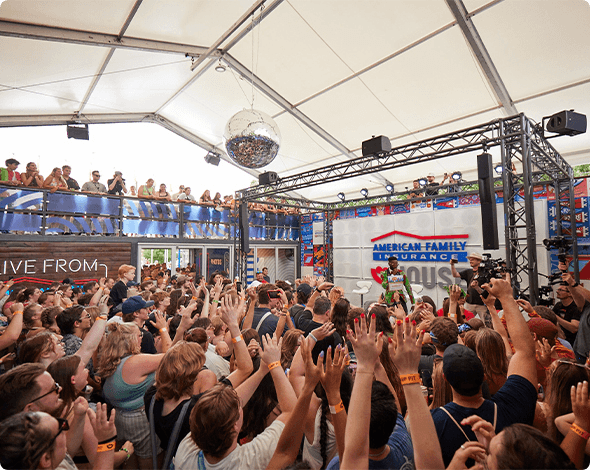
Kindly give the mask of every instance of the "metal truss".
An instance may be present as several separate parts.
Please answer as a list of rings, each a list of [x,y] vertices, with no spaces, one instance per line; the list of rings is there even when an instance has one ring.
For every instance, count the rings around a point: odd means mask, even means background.
[[[577,240],[575,224],[573,169],[543,136],[541,127],[522,114],[504,118],[395,148],[390,151],[356,158],[314,170],[284,177],[269,185],[260,185],[237,191],[238,198],[245,202],[252,201],[290,191],[379,172],[413,164],[481,150],[500,145],[503,170],[502,178],[504,197],[506,259],[514,292],[528,295],[533,305],[537,305],[539,298],[537,254],[534,208],[533,185],[543,183],[537,179],[539,175],[546,175],[554,182],[556,195],[567,186],[569,199],[558,201],[558,233],[571,234],[573,255],[577,258]],[[305,201],[307,208],[326,211],[325,222],[326,275],[330,279],[332,275],[331,234],[334,211],[356,201],[325,203]],[[383,203],[397,203],[391,198],[395,194],[374,197],[366,200],[368,205]],[[565,225],[569,213],[573,230],[566,230]],[[575,266],[575,276],[577,281],[579,275]],[[522,167],[522,173],[518,173],[516,167]],[[461,194],[451,193],[437,197]],[[529,284],[523,287],[525,278]],[[567,204],[569,209],[560,209]]]

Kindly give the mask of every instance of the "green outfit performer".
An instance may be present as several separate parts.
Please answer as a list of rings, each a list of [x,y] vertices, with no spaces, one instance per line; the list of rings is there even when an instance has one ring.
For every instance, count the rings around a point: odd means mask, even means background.
[[[395,303],[393,299],[394,292],[398,292],[400,297],[400,302],[407,314],[406,296],[403,289],[405,287],[412,305],[415,303],[411,287],[409,280],[403,271],[398,268],[398,262],[397,257],[392,256],[388,258],[389,268],[381,272],[382,286],[386,291],[385,296],[385,300],[388,305],[391,305]]]

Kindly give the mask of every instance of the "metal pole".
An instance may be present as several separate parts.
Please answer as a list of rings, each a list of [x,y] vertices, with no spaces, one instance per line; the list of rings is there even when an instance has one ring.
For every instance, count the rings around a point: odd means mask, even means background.
[[[500,139],[501,160],[503,169],[502,174],[504,215],[505,229],[505,244],[507,269],[511,276],[511,283],[514,291],[516,288],[517,274],[516,267],[516,250],[513,244],[518,242],[517,238],[518,236],[515,228],[514,205],[514,201],[512,194],[514,189],[511,174],[512,165],[510,148],[507,148],[505,138],[505,122],[501,119],[499,129],[500,135]]]
[[[569,175],[568,181],[569,185],[569,194],[570,216],[570,221],[572,244],[573,265],[574,269],[574,277],[576,282],[579,282],[578,248],[577,237],[577,228],[574,191],[575,191],[574,185],[573,168]]]

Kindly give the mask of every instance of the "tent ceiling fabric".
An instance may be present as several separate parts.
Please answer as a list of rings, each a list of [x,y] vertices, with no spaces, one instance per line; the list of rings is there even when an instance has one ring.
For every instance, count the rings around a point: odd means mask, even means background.
[[[277,159],[263,170],[289,175],[335,163],[359,155],[362,141],[381,134],[390,137],[393,147],[509,115],[497,92],[503,86],[516,110],[539,122],[542,117],[568,108],[590,115],[590,5],[584,0],[366,0],[266,0],[264,18],[251,32],[249,18],[192,72],[191,63],[220,39],[255,2],[250,0],[94,0],[5,0],[0,6],[0,126],[44,122],[53,115],[56,122],[64,122],[82,109],[81,120],[111,116],[117,121],[145,119],[159,121],[205,148],[223,148],[222,137],[226,122],[235,113],[252,105],[251,71],[255,80],[254,107],[274,117],[282,132],[282,145]],[[385,179],[394,183],[399,190],[411,185],[411,180],[433,170],[438,175],[460,169],[466,175],[475,175],[475,155],[465,155],[348,180],[344,185],[333,184],[300,190],[299,194],[315,200],[333,200],[340,190],[356,198],[361,187],[382,193]],[[590,134],[551,140],[572,166],[590,160]],[[472,46],[458,20],[457,11],[462,11],[480,45]],[[213,70],[220,56],[228,68],[223,74]],[[487,64],[498,73],[496,78],[486,68]]]

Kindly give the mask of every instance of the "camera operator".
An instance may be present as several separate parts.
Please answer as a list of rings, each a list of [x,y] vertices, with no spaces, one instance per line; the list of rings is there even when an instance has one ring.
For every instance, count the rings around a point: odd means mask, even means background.
[[[455,265],[457,260],[451,260],[451,269],[453,277],[464,279],[467,283],[467,293],[465,309],[476,315],[488,325],[488,319],[491,326],[491,318],[483,301],[479,294],[483,291],[477,280],[485,274],[484,268],[480,266],[483,258],[482,255],[476,252],[473,252],[467,257],[472,269],[466,269],[461,271],[457,271]]]

